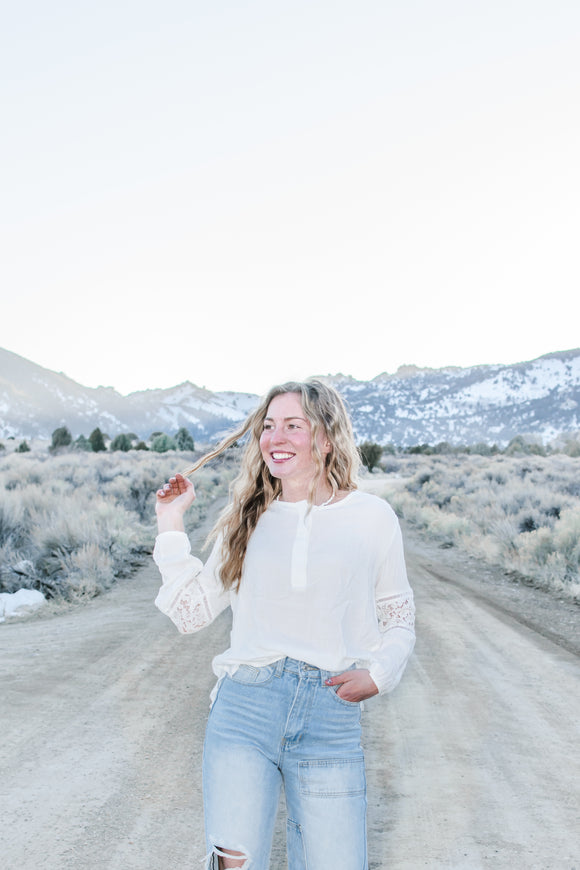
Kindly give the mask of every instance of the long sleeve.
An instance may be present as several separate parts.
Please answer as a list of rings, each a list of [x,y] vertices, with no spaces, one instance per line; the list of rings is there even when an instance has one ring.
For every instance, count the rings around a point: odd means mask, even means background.
[[[398,522],[394,516],[394,529],[386,548],[381,564],[375,592],[375,601],[380,639],[380,645],[373,653],[369,673],[381,693],[386,693],[395,688],[400,680],[415,643],[414,620],[415,612],[413,594],[407,579],[402,538]]]
[[[156,539],[153,557],[161,573],[163,583],[155,601],[156,606],[173,621],[181,633],[190,633],[198,631],[210,624],[230,603],[230,593],[223,590],[218,571],[220,554],[217,541],[205,566],[198,558],[191,555],[191,548],[188,536],[183,532],[171,531],[160,534]]]

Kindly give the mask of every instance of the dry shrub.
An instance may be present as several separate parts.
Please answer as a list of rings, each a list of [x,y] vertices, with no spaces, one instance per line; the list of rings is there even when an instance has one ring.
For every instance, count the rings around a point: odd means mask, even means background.
[[[77,600],[84,597],[94,597],[111,586],[115,578],[115,568],[114,561],[108,553],[102,549],[95,543],[86,543],[73,552],[63,554],[60,565],[62,576],[60,594],[68,600]]]
[[[151,551],[155,532],[155,490],[170,476],[191,460],[190,456],[140,452],[105,454],[83,453],[39,457],[28,454],[12,454],[0,460],[0,591],[14,592],[19,588],[38,588],[50,596],[70,599],[97,595],[142,561],[144,554]],[[197,499],[188,517],[188,530],[192,529],[206,516],[208,504],[217,497],[225,494],[235,471],[235,463],[229,458],[216,469],[203,469],[195,478]]]
[[[526,535],[519,536],[514,557],[515,570],[538,577],[548,584],[563,589],[570,588],[576,595],[580,590],[580,506],[564,511],[553,529],[546,527],[539,528]]]
[[[405,485],[391,491],[387,497],[397,512],[444,546],[458,546],[509,571],[517,572],[545,586],[577,596],[580,590],[580,494],[578,486],[580,459],[562,454],[543,457],[539,456],[514,457],[474,455],[423,457],[406,465],[403,461],[399,473],[405,477]]]

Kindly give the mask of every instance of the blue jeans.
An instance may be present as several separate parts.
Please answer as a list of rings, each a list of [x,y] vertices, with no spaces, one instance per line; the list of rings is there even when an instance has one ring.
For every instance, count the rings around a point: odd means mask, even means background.
[[[239,852],[246,858],[246,870],[268,870],[273,833],[281,786],[284,782],[287,811],[287,845],[289,870],[367,870],[366,827],[366,783],[361,740],[361,704],[345,701],[336,694],[336,687],[327,687],[324,682],[332,673],[286,657],[267,667],[241,666],[233,676],[223,678],[209,716],[204,748],[203,773],[208,870],[218,867],[218,856],[223,849]]]

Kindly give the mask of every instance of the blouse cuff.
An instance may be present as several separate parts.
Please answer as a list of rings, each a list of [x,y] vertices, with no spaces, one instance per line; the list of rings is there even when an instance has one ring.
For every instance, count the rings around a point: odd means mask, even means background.
[[[191,545],[188,537],[186,533],[182,531],[167,531],[161,533],[156,537],[153,555],[154,560],[159,567],[163,564],[167,564],[182,558],[191,553]]]
[[[369,673],[376,685],[380,694],[390,691],[390,689],[395,687],[389,685],[390,681],[389,676],[379,664],[375,662],[369,667]]]
[[[395,627],[384,633],[383,638],[383,647],[371,661],[369,673],[381,694],[392,691],[399,683],[415,644],[415,636],[413,631],[402,627]]]

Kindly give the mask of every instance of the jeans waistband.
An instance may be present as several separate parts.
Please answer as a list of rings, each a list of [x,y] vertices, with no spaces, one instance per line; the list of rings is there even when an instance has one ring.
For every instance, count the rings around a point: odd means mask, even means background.
[[[276,671],[276,676],[282,676],[283,671],[296,674],[304,678],[319,681],[323,684],[327,678],[335,676],[343,671],[333,671],[319,668],[306,662],[300,661],[286,656],[275,663]],[[357,666],[354,663],[351,667],[343,670],[351,669]]]

